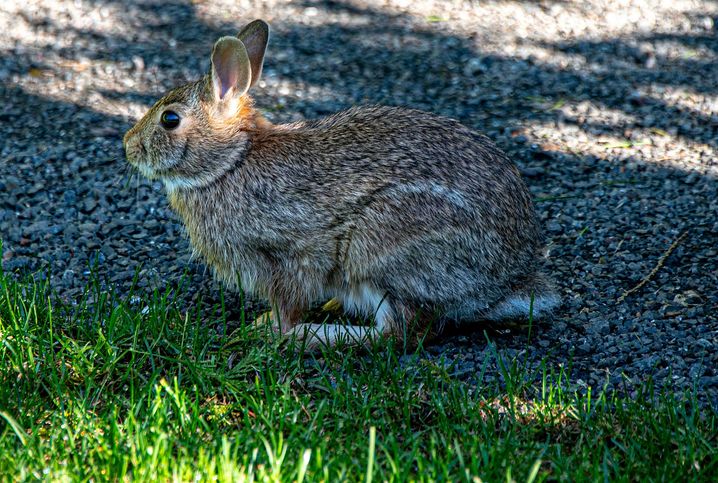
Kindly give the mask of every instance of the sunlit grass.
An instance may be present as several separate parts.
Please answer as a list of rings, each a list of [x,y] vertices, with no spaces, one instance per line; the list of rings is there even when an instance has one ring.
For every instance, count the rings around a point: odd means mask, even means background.
[[[446,480],[454,481],[635,480],[714,480],[718,475],[716,414],[708,409],[701,411],[690,397],[654,394],[649,386],[633,401],[602,393],[577,394],[567,390],[571,377],[564,369],[542,365],[538,374],[529,372],[520,359],[504,361],[493,344],[489,356],[499,361],[502,384],[473,387],[452,378],[450,368],[425,358],[402,358],[403,354],[386,343],[365,354],[344,348],[317,356],[301,354],[269,333],[256,333],[239,321],[228,321],[222,307],[182,306],[177,286],[137,300],[137,293],[119,297],[93,281],[75,307],[60,304],[46,282],[29,279],[21,281],[0,273],[0,474],[10,480],[69,480],[365,481]],[[226,363],[233,353],[231,369]]]

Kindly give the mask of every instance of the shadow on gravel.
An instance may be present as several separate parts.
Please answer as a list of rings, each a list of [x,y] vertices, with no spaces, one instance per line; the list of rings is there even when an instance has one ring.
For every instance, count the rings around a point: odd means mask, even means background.
[[[671,104],[650,95],[650,88],[684,86],[700,93],[718,93],[711,67],[702,61],[672,58],[642,50],[640,45],[670,42],[718,52],[716,36],[653,35],[608,41],[544,44],[553,51],[579,55],[600,69],[559,69],[536,60],[487,55],[476,49],[473,38],[452,34],[447,25],[415,26],[410,17],[341,1],[306,1],[300,4],[348,21],[312,25],[275,21],[265,71],[267,86],[257,92],[257,103],[276,120],[324,115],[360,102],[404,105],[448,115],[487,133],[509,152],[522,169],[536,197],[552,253],[548,263],[564,294],[566,306],[551,324],[538,326],[530,346],[523,331],[510,331],[496,340],[504,349],[526,351],[536,364],[543,357],[563,363],[571,356],[586,384],[618,386],[625,370],[638,382],[649,372],[664,380],[669,373],[698,377],[702,384],[718,390],[718,373],[710,365],[710,330],[715,330],[716,318],[707,308],[718,304],[715,288],[718,284],[718,181],[711,177],[641,162],[640,157],[619,152],[605,158],[576,154],[562,147],[544,145],[528,132],[534,126],[570,126],[591,136],[611,134],[632,143],[632,128],[655,128],[669,136],[717,147],[716,116]],[[94,253],[99,257],[98,273],[120,287],[127,286],[139,264],[155,287],[177,279],[188,265],[194,281],[203,290],[216,292],[202,268],[189,262],[187,247],[157,185],[123,186],[121,136],[131,123],[125,118],[96,111],[87,99],[72,104],[32,94],[3,80],[0,92],[6,105],[0,119],[13,125],[2,141],[0,175],[0,233],[5,245],[5,268],[26,271],[48,264],[64,296],[75,297],[87,276],[87,264]],[[109,35],[97,30],[68,30],[50,18],[32,18],[32,24],[41,32],[78,39],[73,47],[47,47],[41,64],[31,49],[0,53],[10,73],[24,77],[32,67],[60,77],[66,70],[62,62],[89,60],[104,62],[124,75],[140,77],[147,88],[87,89],[113,102],[150,104],[168,88],[204,74],[212,44],[219,36],[234,33],[252,15],[214,27],[203,22],[191,2],[90,0],[87,5],[112,7],[109,11],[122,13],[117,22],[129,22],[126,35]],[[537,107],[536,98],[547,104],[586,101],[599,110],[610,108],[626,115],[603,123],[568,117],[555,109]],[[665,251],[684,232],[688,233],[645,288],[618,304],[618,297],[650,272]],[[482,353],[485,342],[481,333],[453,337],[448,345]],[[694,342],[689,354],[660,353],[668,340]],[[289,84],[285,94],[276,90]]]

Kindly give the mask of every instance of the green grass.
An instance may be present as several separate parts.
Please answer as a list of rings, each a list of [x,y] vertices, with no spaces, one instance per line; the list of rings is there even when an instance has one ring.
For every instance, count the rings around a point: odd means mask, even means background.
[[[537,380],[517,359],[501,365],[502,384],[472,387],[450,377],[450,368],[417,357],[413,363],[400,363],[401,352],[384,344],[365,354],[344,349],[314,357],[301,354],[272,337],[240,327],[230,338],[222,308],[182,311],[173,290],[159,291],[138,305],[103,290],[98,282],[89,284],[86,297],[69,306],[59,303],[45,282],[29,280],[20,282],[0,272],[0,476],[7,480],[66,480],[373,481],[439,480],[447,481],[718,480],[716,413],[699,409],[690,398],[644,395],[629,401],[615,395],[566,392],[569,375],[544,363]]]

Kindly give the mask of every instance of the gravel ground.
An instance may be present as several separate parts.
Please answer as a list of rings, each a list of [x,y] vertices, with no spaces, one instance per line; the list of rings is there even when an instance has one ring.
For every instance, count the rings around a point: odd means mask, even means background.
[[[553,320],[533,328],[530,341],[524,328],[488,327],[498,358],[517,357],[536,368],[542,359],[569,367],[574,384],[631,391],[650,377],[661,387],[681,390],[697,387],[702,401],[718,405],[718,161],[717,3],[712,1],[564,0],[462,2],[421,0],[317,1],[101,0],[4,0],[0,6],[0,234],[4,244],[3,267],[7,272],[49,274],[61,298],[74,301],[90,277],[91,263],[103,282],[125,293],[136,270],[141,269],[143,287],[164,287],[189,274],[191,295],[216,300],[219,291],[203,268],[192,260],[178,220],[169,210],[161,186],[130,176],[122,156],[121,134],[167,89],[204,73],[213,41],[260,16],[274,27],[263,79],[257,91],[257,103],[274,122],[317,117],[361,102],[405,105],[451,116],[488,134],[517,161],[535,195],[550,247],[549,266],[567,302]],[[480,384],[500,375],[482,329],[451,334],[430,347],[424,356],[451,363],[456,376]],[[648,283],[619,300],[657,267]],[[489,354],[489,367],[479,370]]]

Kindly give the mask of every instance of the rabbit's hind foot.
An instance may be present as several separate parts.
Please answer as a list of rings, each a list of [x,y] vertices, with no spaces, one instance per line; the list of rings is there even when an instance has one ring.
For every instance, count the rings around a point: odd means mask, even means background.
[[[341,343],[357,347],[363,346],[367,348],[374,342],[393,333],[396,325],[393,317],[394,311],[383,297],[376,296],[371,300],[362,300],[363,303],[350,305],[351,312],[372,315],[375,322],[373,326],[332,323],[301,323],[294,326],[287,335],[296,337],[296,341],[303,343],[306,350],[315,351],[322,347],[333,347]],[[330,312],[341,313],[347,305],[337,298],[333,298],[322,307],[323,312]],[[356,304],[357,299],[348,299]],[[372,302],[377,305],[372,308]]]

